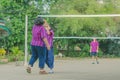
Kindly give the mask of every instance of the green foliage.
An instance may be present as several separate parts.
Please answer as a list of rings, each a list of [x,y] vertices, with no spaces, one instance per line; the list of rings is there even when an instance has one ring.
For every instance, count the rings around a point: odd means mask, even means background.
[[[58,22],[53,25],[54,27],[55,25],[55,36],[77,36],[84,37],[88,36],[93,37],[91,36],[105,37],[110,36],[114,37],[115,36],[119,36],[119,34],[120,30],[118,26],[120,26],[120,18],[116,18],[115,16],[114,18],[108,17],[110,18],[104,17],[106,18],[56,18],[55,17],[54,22]],[[55,1],[52,6],[50,12],[50,14],[84,14],[118,14],[120,13],[119,8],[120,2],[119,0],[113,1],[115,0],[104,0],[104,2],[105,3],[101,4],[95,0],[87,1],[89,0],[60,0],[56,1],[56,0]],[[115,42],[117,41],[113,40],[113,44],[112,44],[107,47],[103,47],[109,44],[108,41],[104,41],[100,40],[101,43],[99,43],[104,45],[101,47],[99,47],[103,50],[100,50],[99,54],[100,58],[104,53],[109,53],[118,55],[119,53],[118,46],[119,48],[119,40],[116,44]],[[87,53],[88,49],[87,46],[80,48],[84,51],[79,55],[81,56],[87,55],[88,57]],[[68,54],[67,52],[68,56],[78,56],[79,54],[80,53],[75,53],[71,52]],[[70,45],[73,46],[78,43],[76,40],[72,40]],[[105,51],[109,51],[110,52],[105,52]],[[84,44],[88,44],[88,41],[87,43]],[[62,41],[63,43],[65,42],[63,41]],[[73,42],[75,42],[75,43],[71,43]],[[115,50],[115,51],[113,50],[114,48]],[[69,48],[71,49],[73,48]],[[118,48],[115,48],[116,47]]]
[[[28,44],[30,44],[31,36],[31,29],[33,24],[33,20],[37,15],[41,13],[42,12],[39,12],[41,8],[39,7],[43,6],[39,4],[41,4],[40,0],[38,4],[40,6],[35,7],[37,6],[33,3],[30,4],[31,1],[29,0],[14,1],[10,0],[6,1],[4,0],[0,0],[0,5],[1,3],[0,10],[1,12],[0,17],[6,20],[6,25],[11,31],[11,35],[9,37],[5,38],[4,43],[3,44],[0,44],[5,46],[4,47],[6,48],[4,49],[10,50],[11,47],[16,46],[20,46],[20,49],[24,50],[24,44],[25,38],[24,40],[25,35],[24,37],[25,31],[25,15],[26,15],[30,16],[27,18],[29,19],[28,22],[29,20],[28,25]],[[6,43],[8,44],[4,45],[5,42]]]
[[[89,44],[84,44],[82,50],[81,49],[82,54],[81,57],[86,57],[90,56],[89,53],[90,48]]]
[[[6,53],[5,49],[4,48],[0,48],[0,56],[4,56]]]
[[[13,47],[10,49],[11,51],[10,55],[7,56],[11,56],[8,58],[10,58],[10,62],[11,60],[15,61],[20,59],[23,55],[23,51],[20,50],[19,47]]]
[[[103,57],[103,51],[102,53],[101,48],[100,50],[99,48],[98,57]]]
[[[11,50],[12,54],[16,56],[20,56],[18,55],[23,53],[22,52],[21,49],[20,51],[18,47],[12,47]]]
[[[58,20],[55,22],[59,22],[54,26],[57,26],[57,30],[58,30],[56,34],[57,35],[62,36],[60,35],[72,36],[92,36],[92,34],[97,34],[94,36],[107,36],[108,34],[106,34],[106,29],[112,30],[112,32],[108,33],[110,34],[114,34],[117,30],[118,29],[116,23],[113,18],[62,18],[61,20],[57,18],[56,20]],[[95,0],[87,1],[89,0],[73,0],[75,1],[71,0],[58,0],[55,4],[55,1],[52,6],[50,11],[52,12],[49,14],[112,14],[114,12],[118,11],[118,8],[113,7],[116,5],[112,2],[114,1],[105,1],[104,4],[101,4],[99,3]],[[102,32],[104,34],[99,34]],[[67,32],[68,30],[69,32],[69,33]],[[120,1],[116,1],[119,2],[120,2]],[[56,7],[59,6],[61,7]],[[116,12],[119,13],[120,13],[120,12]],[[89,34],[90,32],[90,35]]]
[[[0,59],[7,57],[5,56],[6,54],[6,52],[4,48],[0,48]]]

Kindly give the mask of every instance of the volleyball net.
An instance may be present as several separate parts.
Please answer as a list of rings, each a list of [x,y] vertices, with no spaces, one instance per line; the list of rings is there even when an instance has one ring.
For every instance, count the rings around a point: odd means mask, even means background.
[[[102,14],[98,15],[37,15],[46,19],[47,19],[54,29],[55,34],[54,41],[55,52],[56,54],[60,52],[67,56],[89,56],[89,44],[91,40],[91,39],[95,38],[99,41],[100,45],[100,47],[99,51],[100,55],[98,56],[109,55],[116,56],[120,56],[120,32],[119,34],[120,28],[120,14]]]

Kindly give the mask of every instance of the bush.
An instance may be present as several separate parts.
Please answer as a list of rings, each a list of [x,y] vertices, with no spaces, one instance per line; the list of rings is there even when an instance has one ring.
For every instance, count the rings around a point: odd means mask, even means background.
[[[4,48],[0,48],[0,58],[5,58],[5,56],[6,52]]]
[[[13,47],[10,49],[11,51],[10,55],[8,55],[9,60],[12,61],[16,61],[21,60],[22,56],[23,56],[23,52],[18,48],[20,47]]]

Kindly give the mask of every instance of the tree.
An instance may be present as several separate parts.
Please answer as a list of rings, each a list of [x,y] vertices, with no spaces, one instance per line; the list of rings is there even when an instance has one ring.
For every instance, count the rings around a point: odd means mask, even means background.
[[[0,5],[1,3],[0,9],[0,13],[1,11],[0,17],[4,18],[6,21],[6,26],[8,26],[9,27],[11,31],[11,35],[5,39],[5,43],[7,43],[4,47],[9,50],[9,48],[13,47],[14,46],[19,46],[20,48],[20,49],[24,50],[24,38],[25,22],[25,15],[28,15],[29,16],[29,20],[28,25],[29,23],[28,33],[29,43],[27,44],[30,44],[31,34],[31,30],[33,23],[34,18],[39,14],[43,13],[42,12],[42,4],[41,6],[37,6],[43,3],[40,1],[36,4],[30,0],[6,0],[8,1],[4,0],[0,0]]]
[[[119,30],[118,26],[120,26],[120,18],[112,17],[114,18],[111,17],[107,18],[55,18],[54,20],[55,24],[52,26],[55,26],[55,36],[78,36],[83,37],[88,36],[86,37],[90,36],[93,37],[91,36],[106,37],[110,37],[108,36],[114,37],[119,35]],[[113,0],[106,1],[105,0],[103,4],[98,3],[96,0],[87,1],[89,0],[58,0],[59,1],[52,3],[55,5],[51,5],[50,9],[50,13],[48,14],[56,14],[60,15],[65,14],[83,14],[114,14],[112,13],[119,14],[120,12],[118,6],[119,6],[118,3],[120,3],[120,1],[117,0],[117,7]],[[74,45],[74,39],[71,43],[71,45]],[[75,40],[75,41],[79,43],[79,40]],[[83,40],[83,41],[86,45],[86,41]],[[89,41],[88,39],[87,43],[87,45]],[[103,40],[99,41],[102,42],[102,41]],[[61,45],[63,42],[62,40],[62,42]],[[104,45],[106,45],[105,43]]]

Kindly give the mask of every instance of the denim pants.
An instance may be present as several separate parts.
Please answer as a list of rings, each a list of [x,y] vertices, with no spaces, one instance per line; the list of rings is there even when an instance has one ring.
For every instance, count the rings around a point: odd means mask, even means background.
[[[97,56],[97,52],[91,52],[91,56]]]
[[[54,57],[53,48],[52,46],[50,50],[47,50],[46,59],[46,63],[47,65],[51,70],[54,66]]]
[[[31,57],[29,62],[29,66],[30,64],[32,68],[37,59],[39,59],[39,68],[44,68],[45,64],[46,56],[46,48],[45,47],[35,46],[31,45],[32,56]]]

